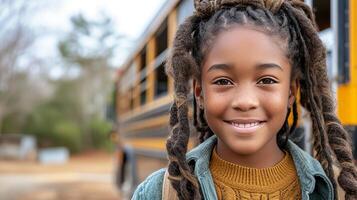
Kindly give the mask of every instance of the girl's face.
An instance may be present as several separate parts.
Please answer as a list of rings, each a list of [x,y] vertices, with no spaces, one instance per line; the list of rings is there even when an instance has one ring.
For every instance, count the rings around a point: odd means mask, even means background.
[[[274,38],[260,31],[245,27],[235,27],[220,33],[215,39],[211,49],[207,54],[202,67],[201,82],[194,81],[194,92],[199,104],[203,105],[207,122],[212,131],[216,134],[218,138],[217,151],[225,152],[224,155],[239,155],[244,156],[256,154],[260,157],[269,156],[278,151],[280,151],[276,141],[276,137],[286,118],[288,107],[293,103],[296,90],[295,84],[291,84],[290,76],[291,70],[291,66],[282,46],[277,38]]]

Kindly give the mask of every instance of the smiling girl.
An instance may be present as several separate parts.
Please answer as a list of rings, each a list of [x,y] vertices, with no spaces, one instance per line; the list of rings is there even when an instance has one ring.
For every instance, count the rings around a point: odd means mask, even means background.
[[[337,118],[326,72],[326,52],[318,35],[310,8],[300,1],[268,0],[195,0],[195,13],[184,22],[178,29],[171,54],[168,60],[167,71],[174,78],[175,92],[175,101],[171,108],[170,117],[171,134],[167,141],[167,149],[170,163],[167,170],[163,169],[153,174],[136,189],[133,199],[297,199],[336,199],[338,184],[343,188],[346,199],[357,199],[357,172],[352,160],[352,154],[348,136]],[[300,103],[310,114],[312,123],[314,159],[287,138],[294,131],[298,117],[296,96],[300,93]],[[188,112],[188,95],[190,91],[189,79],[193,79],[194,107],[193,123],[200,136],[201,144],[187,154],[187,146],[190,135]],[[333,165],[338,166],[341,170],[336,182]],[[294,121],[290,127],[287,119],[292,111]]]

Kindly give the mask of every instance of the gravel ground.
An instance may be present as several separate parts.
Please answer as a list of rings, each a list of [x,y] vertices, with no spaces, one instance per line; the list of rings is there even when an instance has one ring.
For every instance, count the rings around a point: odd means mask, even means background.
[[[101,152],[89,152],[72,157],[69,162],[63,165],[42,165],[36,162],[14,161],[8,161],[0,160],[0,199],[3,200],[75,200],[119,200],[119,194],[114,184],[114,160],[112,155]]]

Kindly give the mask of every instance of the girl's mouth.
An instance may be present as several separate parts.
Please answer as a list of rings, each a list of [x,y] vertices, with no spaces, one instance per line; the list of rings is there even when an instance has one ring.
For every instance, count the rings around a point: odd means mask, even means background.
[[[241,121],[224,121],[229,124],[230,124],[233,129],[239,134],[249,134],[249,135],[255,132],[260,128],[262,127],[265,122],[266,121],[252,120],[245,120]]]
[[[255,126],[258,126],[260,122],[243,123],[239,123],[231,122],[232,125],[237,127],[240,128],[251,128]]]

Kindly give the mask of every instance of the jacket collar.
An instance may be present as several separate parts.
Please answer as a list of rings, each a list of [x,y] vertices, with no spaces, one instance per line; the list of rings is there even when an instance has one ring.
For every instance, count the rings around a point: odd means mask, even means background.
[[[316,178],[318,178],[322,179],[330,192],[332,199],[334,199],[333,195],[333,187],[327,176],[324,171],[320,163],[310,155],[308,153],[301,149],[294,143],[290,140],[289,139],[287,146],[290,153],[291,154],[294,161],[298,176],[299,176],[299,180],[301,183],[302,190],[306,192],[305,196],[306,195],[313,193],[314,190],[316,185]]]
[[[333,190],[332,186],[327,177],[319,162],[312,157],[306,152],[301,149],[295,144],[289,140],[287,146],[288,150],[291,154],[298,174],[302,189],[306,194],[302,195],[307,195],[311,194],[314,190],[316,182],[315,176],[316,177],[322,178],[326,183],[330,191]],[[209,163],[212,151],[217,141],[217,136],[213,135],[202,143],[190,151],[186,156],[188,162],[195,160],[195,172],[196,176],[200,176],[209,171]]]
[[[217,136],[213,135],[202,143],[190,151],[186,156],[187,161],[189,162],[193,160],[195,161],[195,174],[199,176],[200,175],[205,172],[209,170],[209,163],[211,156],[212,151],[217,141]]]

